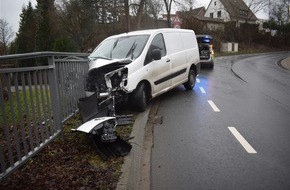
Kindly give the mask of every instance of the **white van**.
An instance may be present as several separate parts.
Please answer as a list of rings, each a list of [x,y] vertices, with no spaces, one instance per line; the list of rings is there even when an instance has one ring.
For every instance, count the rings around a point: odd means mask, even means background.
[[[89,57],[90,62],[86,88],[86,92],[91,93],[97,92],[100,98],[113,94],[116,100],[128,100],[130,104],[134,106],[139,111],[144,111],[149,100],[179,85],[183,84],[187,90],[192,90],[195,84],[195,79],[200,70],[199,56],[199,52],[195,33],[191,30],[165,28],[167,29],[160,29],[136,31],[117,35],[109,37],[100,43],[91,54]]]

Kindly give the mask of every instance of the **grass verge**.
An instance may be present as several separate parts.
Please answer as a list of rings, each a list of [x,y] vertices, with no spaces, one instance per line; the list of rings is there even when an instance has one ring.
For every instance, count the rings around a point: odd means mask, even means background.
[[[53,142],[48,145],[38,154],[31,159],[20,168],[5,179],[0,182],[0,189],[13,189],[18,190],[43,189],[60,189],[64,190],[79,189],[115,189],[120,175],[121,175],[121,169],[124,159],[121,157],[112,158],[107,161],[103,161],[96,153],[91,143],[85,134],[77,132],[72,133],[71,129],[78,127],[81,123],[80,115],[78,115],[74,118],[69,120],[64,126],[62,135]],[[133,125],[128,125],[126,126],[120,126],[116,129],[121,138],[129,138]]]

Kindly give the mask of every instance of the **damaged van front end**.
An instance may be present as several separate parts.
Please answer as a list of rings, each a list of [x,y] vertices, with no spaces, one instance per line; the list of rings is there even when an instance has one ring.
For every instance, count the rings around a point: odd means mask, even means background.
[[[128,87],[128,76],[130,73],[129,67],[132,68],[131,63],[134,64],[136,59],[140,56],[147,42],[149,35],[139,35],[129,36],[126,35],[122,36],[114,36],[110,37],[105,40],[93,51],[89,57],[89,69],[87,78],[86,83],[86,92],[87,96],[88,96],[94,93],[98,94],[99,98],[105,98],[109,96],[114,96],[116,101],[117,102],[122,101],[126,101],[128,97],[128,94],[133,87]]]
[[[100,58],[96,59],[90,58],[90,65],[86,81],[86,95],[89,96],[97,91],[97,93],[100,99],[109,97],[110,95],[114,95],[117,101],[124,99],[127,92],[126,88],[127,82],[128,73],[128,69],[126,65],[132,62],[130,59],[116,60],[108,60]]]

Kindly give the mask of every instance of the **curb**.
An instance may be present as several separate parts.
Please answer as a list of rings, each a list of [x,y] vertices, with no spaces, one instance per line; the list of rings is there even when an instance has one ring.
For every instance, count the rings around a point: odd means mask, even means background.
[[[133,190],[138,189],[140,177],[141,172],[140,171],[142,159],[142,155],[143,147],[145,132],[145,127],[147,123],[148,118],[150,109],[151,109],[151,104],[145,111],[145,112],[139,114],[136,119],[134,124],[133,127],[130,137],[134,138],[128,142],[133,146],[129,155],[125,157],[124,162],[124,163],[121,170],[122,173],[119,179],[116,190]]]
[[[288,57],[282,60],[281,61],[280,63],[283,68],[287,70],[290,70],[290,57]]]
[[[158,110],[159,106],[159,99],[155,97],[155,100],[148,107],[145,112],[139,114],[136,119],[130,136],[134,138],[129,142],[132,144],[132,148],[130,154],[125,158],[124,163],[121,170],[122,173],[119,179],[116,190],[133,190],[140,189],[149,190],[151,185],[150,181],[151,173],[151,151],[153,144],[153,127],[156,122],[163,122],[157,115]]]

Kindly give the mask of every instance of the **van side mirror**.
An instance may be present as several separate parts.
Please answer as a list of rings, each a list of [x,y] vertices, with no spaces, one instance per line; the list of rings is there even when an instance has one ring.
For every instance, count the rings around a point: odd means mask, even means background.
[[[160,60],[161,58],[161,50],[159,49],[153,49],[151,53],[151,58],[154,60]]]

